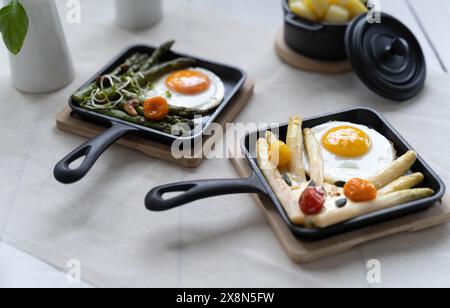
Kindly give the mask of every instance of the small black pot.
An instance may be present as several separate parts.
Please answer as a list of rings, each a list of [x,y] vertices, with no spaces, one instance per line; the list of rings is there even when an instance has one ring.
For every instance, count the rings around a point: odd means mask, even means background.
[[[413,33],[400,21],[394,17],[385,13],[380,13],[380,21],[370,21],[362,15],[345,24],[338,25],[312,22],[297,16],[291,12],[288,0],[283,0],[282,4],[285,12],[285,40],[288,46],[301,55],[314,59],[325,61],[349,60],[353,69],[363,83],[376,94],[388,99],[398,101],[404,101],[414,97],[422,91],[426,78],[426,64],[423,52],[419,42]]]
[[[346,50],[345,37],[346,31],[349,23],[339,25],[324,23],[319,23],[308,20],[298,16],[291,12],[289,5],[289,0],[282,0],[285,19],[284,35],[287,45],[295,51],[307,57],[320,60],[324,60],[335,61],[348,59]]]

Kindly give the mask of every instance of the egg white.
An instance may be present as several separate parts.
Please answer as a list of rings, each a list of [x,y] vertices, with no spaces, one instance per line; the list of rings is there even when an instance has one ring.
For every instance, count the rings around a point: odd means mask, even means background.
[[[334,183],[340,181],[346,182],[354,178],[358,178],[367,179],[377,174],[395,161],[396,157],[396,152],[391,142],[385,137],[373,129],[368,128],[367,126],[355,124],[347,122],[331,122],[312,128],[312,132],[322,147],[322,151],[324,164],[324,173],[326,181],[330,183]],[[328,151],[322,144],[322,139],[324,135],[332,129],[341,126],[348,126],[357,128],[366,133],[369,137],[371,141],[371,147],[368,152],[364,156],[353,158],[338,156]],[[305,160],[306,170],[309,171],[309,161],[305,153]]]
[[[210,71],[202,68],[189,68],[189,70],[197,71],[207,75],[211,82],[209,88],[205,91],[199,94],[189,95],[178,93],[171,90],[166,86],[166,80],[170,74],[164,76],[155,82],[152,90],[147,93],[147,96],[164,96],[170,105],[180,107],[198,109],[204,111],[209,111],[219,106],[225,98],[225,86],[222,80],[217,75]],[[170,96],[165,94],[170,93]]]

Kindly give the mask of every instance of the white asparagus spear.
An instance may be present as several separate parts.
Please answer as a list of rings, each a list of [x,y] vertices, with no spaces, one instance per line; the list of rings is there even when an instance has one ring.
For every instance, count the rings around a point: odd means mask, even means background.
[[[268,143],[269,154],[269,158],[272,163],[276,166],[278,167],[280,159],[280,154],[278,146],[278,142],[279,140],[277,136],[268,130],[265,135],[267,143]]]
[[[319,143],[310,129],[305,129],[304,132],[305,145],[309,160],[310,172],[310,177],[317,185],[322,186],[324,183],[324,166],[322,152],[321,147]]]
[[[378,190],[383,188],[389,184],[405,174],[413,165],[417,159],[417,153],[414,151],[410,151],[406,153],[406,154],[399,158],[386,168],[373,177],[368,180],[374,184]]]
[[[379,195],[385,195],[398,191],[400,191],[413,188],[422,183],[424,179],[424,175],[421,173],[415,173],[413,174],[401,177],[388,185],[378,192]]]
[[[380,196],[375,200],[370,202],[360,203],[349,202],[346,207],[338,209],[338,208],[326,211],[318,215],[314,219],[314,225],[319,228],[324,228],[344,222],[363,215],[410,202],[428,197],[434,194],[433,190],[426,188],[421,188],[419,189],[412,189],[400,191],[385,195]],[[334,202],[330,199],[327,199],[328,202]]]
[[[257,160],[260,168],[275,194],[287,213],[290,219],[294,224],[303,225],[305,222],[305,216],[300,209],[300,208],[294,194],[283,178],[276,166],[269,158],[269,145],[266,139],[262,138],[257,141]]]
[[[288,170],[294,183],[299,184],[306,182],[306,177],[303,159],[303,141],[302,120],[299,116],[295,116],[290,118],[287,135],[286,141],[292,155]]]
[[[278,137],[276,135],[269,131],[267,131],[265,135],[266,137],[266,139],[269,145],[270,145],[277,142],[278,141],[279,141]]]

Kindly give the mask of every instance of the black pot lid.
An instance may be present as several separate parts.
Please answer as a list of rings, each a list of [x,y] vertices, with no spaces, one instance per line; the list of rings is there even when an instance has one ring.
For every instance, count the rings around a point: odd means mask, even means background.
[[[424,87],[426,76],[426,63],[422,49],[416,37],[407,27],[394,17],[383,13],[381,17],[381,23],[368,23],[366,15],[362,15],[351,22],[346,33],[346,40],[347,52],[353,69],[365,85],[380,96],[393,100],[402,101],[407,100],[417,95]]]

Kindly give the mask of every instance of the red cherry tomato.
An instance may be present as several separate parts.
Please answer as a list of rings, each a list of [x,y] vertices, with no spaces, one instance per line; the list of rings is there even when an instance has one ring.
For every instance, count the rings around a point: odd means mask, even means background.
[[[300,209],[307,215],[315,215],[319,214],[322,210],[324,206],[326,195],[325,191],[320,187],[308,187],[303,193],[299,201]]]

